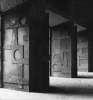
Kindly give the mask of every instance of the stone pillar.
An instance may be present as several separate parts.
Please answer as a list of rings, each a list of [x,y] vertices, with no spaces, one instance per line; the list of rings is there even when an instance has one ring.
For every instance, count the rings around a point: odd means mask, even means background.
[[[4,35],[4,15],[1,15],[1,24],[0,22],[1,26],[1,35],[0,39],[1,37],[0,41],[1,39],[0,43],[1,41],[0,47],[1,45],[1,60],[0,58],[1,62],[0,68],[1,66],[0,70],[1,68],[0,73],[0,82],[2,89],[4,87],[3,78],[4,77],[3,74],[3,69],[4,71],[3,64],[3,57],[4,59],[3,54],[3,47]]]
[[[29,37],[30,47],[29,45],[30,49],[29,55],[30,59],[29,64],[30,64],[29,71],[29,91],[36,92],[47,92],[49,85],[49,60],[48,62],[49,58],[49,32],[48,27],[49,23],[48,23],[49,21],[48,16],[49,15],[45,14],[44,9],[42,6],[42,1],[42,0],[38,0],[39,1],[41,1],[41,2],[38,4],[37,0],[34,2],[32,2],[31,7],[29,10],[29,19],[30,33]],[[40,4],[41,3],[41,6]]]
[[[77,26],[73,26],[71,34],[71,62],[72,66],[71,64],[71,70],[72,78],[76,78],[77,76]]]
[[[52,76],[52,59],[51,61],[52,57],[52,53],[51,55],[52,49],[52,42],[51,44],[52,40],[52,29],[53,28],[49,27],[49,76]]]
[[[88,38],[88,70],[89,72],[93,72],[93,39],[92,32],[90,32]]]

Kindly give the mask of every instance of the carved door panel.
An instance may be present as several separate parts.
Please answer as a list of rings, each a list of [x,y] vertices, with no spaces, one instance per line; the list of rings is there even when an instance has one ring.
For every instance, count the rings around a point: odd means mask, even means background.
[[[67,33],[63,32],[65,33],[61,33],[57,31],[55,32],[53,32],[52,35],[53,36],[52,39],[52,75],[54,76],[69,77],[70,77],[71,69],[71,40],[69,36],[65,34]]]
[[[29,91],[29,86],[28,88],[29,80],[29,29],[27,23],[26,17],[14,16],[15,15],[11,16],[9,15],[5,17],[5,26],[4,43],[4,48],[3,46],[4,52],[4,60],[3,64],[4,68],[4,87],[9,88],[11,88],[19,90]]]

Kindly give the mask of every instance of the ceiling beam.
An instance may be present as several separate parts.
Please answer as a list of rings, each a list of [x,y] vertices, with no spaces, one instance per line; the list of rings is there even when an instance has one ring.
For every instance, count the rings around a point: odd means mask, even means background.
[[[8,10],[4,12],[3,11],[3,15],[5,15],[15,12],[16,13],[17,11],[17,13],[21,11],[21,9],[23,13],[23,11],[26,12],[29,7],[30,5],[31,7],[31,3],[29,1],[25,1],[27,2],[24,2]]]

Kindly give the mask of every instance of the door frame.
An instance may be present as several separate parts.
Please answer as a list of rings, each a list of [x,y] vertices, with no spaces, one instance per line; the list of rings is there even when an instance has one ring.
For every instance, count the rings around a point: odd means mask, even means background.
[[[62,30],[68,30],[68,34],[71,38],[71,76],[72,78],[76,78],[77,76],[77,25],[76,27],[72,21],[67,21],[69,22],[63,23],[61,24],[50,28],[51,32],[50,30],[50,47],[49,47],[51,52],[50,53],[50,69],[49,69],[51,72],[50,71],[50,76],[52,76],[52,67],[51,63],[52,65],[52,57],[51,59],[52,55],[52,49],[51,51],[52,43],[52,30],[54,29],[58,29],[58,28]]]

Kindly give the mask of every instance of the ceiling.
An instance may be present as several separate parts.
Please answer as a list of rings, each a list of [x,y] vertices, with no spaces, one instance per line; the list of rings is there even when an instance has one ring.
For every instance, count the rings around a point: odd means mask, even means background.
[[[66,18],[61,15],[57,14],[56,13],[52,11],[47,9],[46,12],[49,13],[49,26],[52,27],[59,25],[66,22],[70,21],[70,20]],[[77,32],[84,31],[86,30],[86,28],[80,25],[75,23],[75,24],[77,27]]]
[[[92,14],[93,8],[93,0],[47,0],[47,2],[49,6],[49,8],[55,11],[61,15],[62,15],[68,18],[68,16],[71,20],[75,20],[73,21],[75,22],[87,28],[87,29],[92,31],[93,21],[93,12]]]
[[[26,0],[0,0],[0,9],[3,13],[4,12],[18,5],[23,4],[21,3],[28,1]]]
[[[47,8],[51,9],[51,10],[60,15],[65,17],[66,18],[74,21],[74,22],[87,28],[87,29],[92,31],[93,21],[93,12],[92,14],[93,8],[93,4],[92,2],[93,0],[46,0],[47,2]],[[0,10],[4,12],[7,11],[7,10],[12,8],[16,6],[17,5],[19,5],[23,3],[24,2],[28,1],[32,1],[32,0],[4,0],[0,0]],[[39,3],[39,1],[44,1],[44,0],[38,0]],[[33,0],[34,1],[37,1],[37,0]]]

